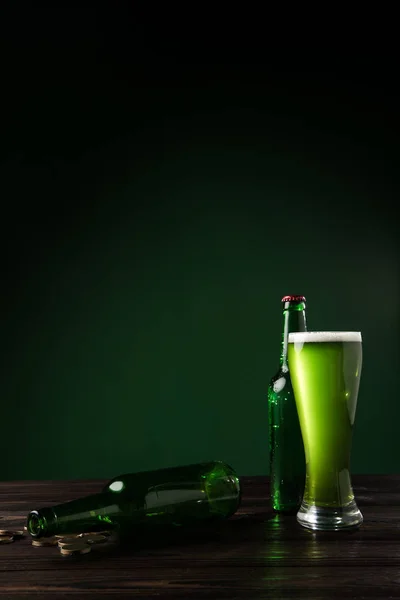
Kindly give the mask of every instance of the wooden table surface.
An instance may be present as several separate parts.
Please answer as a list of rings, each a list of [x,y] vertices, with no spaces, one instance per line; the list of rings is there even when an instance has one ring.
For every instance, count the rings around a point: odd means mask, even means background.
[[[364,516],[364,523],[359,530],[352,532],[310,532],[299,526],[294,517],[279,517],[270,511],[268,501],[268,480],[264,477],[242,477],[244,495],[241,508],[233,518],[212,529],[205,527],[162,540],[138,540],[127,546],[97,547],[88,555],[77,557],[62,557],[56,548],[33,547],[28,536],[11,544],[0,545],[0,600],[29,598],[54,600],[73,597],[80,600],[91,598],[224,599],[292,599],[301,598],[325,600],[355,598],[364,599],[400,598],[400,476],[360,476],[353,476],[355,496]],[[66,501],[98,490],[103,481],[25,481],[0,483],[0,529],[23,527],[28,510]]]

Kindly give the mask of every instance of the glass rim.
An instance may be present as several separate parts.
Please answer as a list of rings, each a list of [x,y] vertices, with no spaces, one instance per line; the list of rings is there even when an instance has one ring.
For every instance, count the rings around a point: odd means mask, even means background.
[[[292,332],[288,334],[288,343],[297,343],[314,342],[318,343],[331,342],[362,342],[362,336],[360,331],[308,331],[304,332]]]

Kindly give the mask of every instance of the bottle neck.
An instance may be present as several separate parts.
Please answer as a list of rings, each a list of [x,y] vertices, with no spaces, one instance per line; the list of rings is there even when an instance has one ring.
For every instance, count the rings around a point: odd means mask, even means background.
[[[288,349],[288,334],[292,332],[301,332],[307,330],[305,308],[305,302],[288,302],[284,304],[283,313],[283,325],[282,344],[280,360],[280,365],[283,371],[287,371],[288,369],[287,359]]]
[[[69,502],[50,507],[32,511],[28,514],[27,528],[32,537],[36,538],[47,537],[59,534],[72,533],[83,531],[92,531],[108,529],[112,529],[115,525],[112,520],[112,515],[117,514],[120,510],[114,494],[111,492],[91,495]]]

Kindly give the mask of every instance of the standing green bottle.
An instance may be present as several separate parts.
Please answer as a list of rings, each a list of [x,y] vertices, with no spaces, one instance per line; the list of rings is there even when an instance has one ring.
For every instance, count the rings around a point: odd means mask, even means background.
[[[127,537],[137,526],[162,524],[181,525],[190,524],[195,521],[229,517],[236,511],[240,503],[241,492],[239,480],[233,469],[223,462],[215,461],[180,467],[122,475],[111,480],[99,493],[54,506],[31,511],[28,516],[27,525],[28,532],[35,538],[46,537],[68,533],[91,532],[107,529],[115,529],[121,537]]]
[[[283,309],[283,335],[279,369],[276,375],[271,379],[268,390],[269,437],[270,451],[270,493],[272,506],[275,511],[285,513],[295,513],[299,509],[303,495],[305,480],[305,459],[304,448],[290,375],[288,365],[288,333],[307,331],[306,323],[305,304],[306,300],[304,296],[291,295],[282,297]]]

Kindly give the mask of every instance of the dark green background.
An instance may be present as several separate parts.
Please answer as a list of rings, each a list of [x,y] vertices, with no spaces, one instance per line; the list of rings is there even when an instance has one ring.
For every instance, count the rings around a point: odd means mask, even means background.
[[[399,472],[399,283],[398,226],[392,207],[395,196],[395,132],[389,117],[397,101],[378,81],[334,72],[272,71],[265,63],[195,64],[172,49],[160,51],[141,37],[132,48],[118,36],[104,49],[87,19],[72,40],[58,31],[41,46],[30,37],[23,48],[10,38],[9,49],[17,54],[7,76],[14,82],[17,62],[23,82],[8,94],[9,116],[1,164],[3,290],[1,321],[1,479],[107,477],[123,472],[219,458],[229,462],[242,474],[268,474],[267,383],[278,367],[281,330],[281,295],[292,293],[306,294],[309,329],[362,330],[364,345],[364,361],[354,437],[352,472],[373,473]]]

